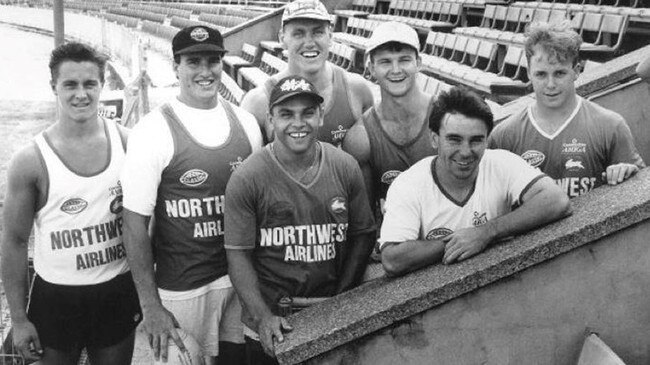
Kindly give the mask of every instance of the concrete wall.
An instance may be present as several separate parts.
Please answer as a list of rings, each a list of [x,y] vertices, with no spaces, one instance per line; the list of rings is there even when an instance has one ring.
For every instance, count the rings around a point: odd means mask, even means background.
[[[584,246],[474,292],[458,298],[310,360],[305,364],[422,364],[567,365],[576,363],[586,328],[598,332],[604,341],[629,365],[650,364],[650,343],[647,339],[650,332],[650,296],[646,293],[650,285],[650,251],[647,243],[650,232],[650,220]]]
[[[276,9],[269,13],[228,30],[223,34],[224,38],[224,45],[226,49],[231,50],[232,54],[240,55],[243,43],[248,43],[257,46],[260,41],[267,40],[277,41],[281,23],[282,8]]]
[[[630,128],[635,139],[635,143],[641,155],[646,163],[650,163],[650,83],[637,80],[618,87],[614,90],[599,94],[593,97],[593,101],[606,108],[616,111],[624,117]]]

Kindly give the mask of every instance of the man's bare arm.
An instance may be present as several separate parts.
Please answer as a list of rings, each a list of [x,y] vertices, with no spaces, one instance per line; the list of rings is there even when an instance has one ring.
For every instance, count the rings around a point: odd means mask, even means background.
[[[372,106],[374,102],[373,95],[370,89],[370,83],[361,76],[362,75],[352,73],[348,73],[348,81],[350,86],[351,96],[354,100],[354,104],[358,105],[355,111],[355,118],[360,119],[364,112]]]
[[[268,98],[264,89],[263,86],[259,86],[245,93],[240,105],[243,109],[249,112],[255,117],[262,132],[264,145],[265,144],[273,140],[273,132],[271,127],[267,120],[268,104]]]
[[[442,239],[446,244],[443,262],[447,264],[466,259],[482,251],[493,241],[531,230],[562,218],[572,213],[568,196],[548,177],[543,177],[535,182],[522,197],[523,204],[514,211],[492,220],[481,226],[462,229],[447,236]]]
[[[371,207],[374,211],[375,206],[374,195],[374,187],[372,177],[372,169],[370,164],[371,154],[371,149],[369,139],[364,125],[362,119],[358,119],[346,134],[342,144],[342,149],[354,157],[359,164],[363,177],[366,190]]]
[[[163,306],[157,290],[154,274],[152,246],[148,232],[149,217],[124,209],[123,215],[124,223],[124,242],[127,253],[127,258],[138,294],[143,314],[142,328],[148,335],[150,344],[154,352],[154,357],[158,360],[161,356],[166,362],[167,354],[168,337],[171,337],[181,350],[186,349],[175,328],[178,324],[172,313]]]
[[[440,240],[410,240],[402,242],[386,242],[383,246],[381,252],[382,264],[386,273],[390,276],[399,276],[438,262],[442,259],[445,251],[445,244]]]
[[[373,231],[348,237],[345,258],[340,275],[337,290],[337,294],[351,289],[359,285],[363,276],[365,270],[368,264],[369,258],[375,243],[376,234],[374,230]]]
[[[257,332],[264,350],[269,356],[275,357],[273,338],[280,342],[284,342],[283,331],[290,331],[292,328],[284,318],[274,315],[263,299],[260,290],[256,272],[253,265],[252,254],[252,250],[227,249],[228,269],[231,280],[236,291],[246,308],[253,318],[253,324],[245,323]]]
[[[17,153],[11,161],[8,171],[8,178],[4,204],[4,225],[2,245],[2,255],[0,263],[7,301],[9,305],[13,328],[13,340],[17,350],[27,362],[38,361],[43,353],[37,332],[33,324],[28,320],[26,312],[27,300],[28,241],[39,199],[38,184],[40,165],[35,146],[31,146]]]

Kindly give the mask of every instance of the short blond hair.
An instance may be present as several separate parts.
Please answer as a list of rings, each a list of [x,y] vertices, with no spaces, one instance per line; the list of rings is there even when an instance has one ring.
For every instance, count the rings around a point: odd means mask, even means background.
[[[529,25],[526,33],[525,52],[529,64],[536,47],[538,46],[551,57],[562,63],[569,62],[574,66],[578,64],[579,60],[579,52],[582,41],[582,37],[571,28],[569,21],[565,21],[558,23],[554,23],[536,22]]]

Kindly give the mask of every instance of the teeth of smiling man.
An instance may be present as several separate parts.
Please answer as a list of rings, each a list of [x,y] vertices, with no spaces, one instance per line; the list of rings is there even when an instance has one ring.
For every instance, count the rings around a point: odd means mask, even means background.
[[[294,138],[301,138],[306,136],[308,134],[305,132],[301,132],[297,133],[290,133],[290,136]]]
[[[203,86],[207,86],[213,83],[212,82],[211,80],[204,80],[202,81],[197,81],[198,84]]]
[[[317,57],[319,53],[316,51],[306,51],[308,52],[303,52],[302,54],[304,57],[311,58]]]

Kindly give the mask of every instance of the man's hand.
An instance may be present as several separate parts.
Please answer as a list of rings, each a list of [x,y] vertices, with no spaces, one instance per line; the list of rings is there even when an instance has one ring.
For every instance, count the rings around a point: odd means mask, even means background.
[[[40,360],[43,355],[43,352],[37,332],[33,324],[29,321],[17,322],[12,323],[13,339],[14,346],[25,361],[26,364]]]
[[[611,165],[607,167],[606,171],[602,173],[602,179],[610,185],[615,185],[624,181],[635,174],[640,170],[636,165],[627,163],[618,163],[620,164]]]
[[[148,335],[149,343],[154,352],[155,361],[159,361],[162,356],[162,362],[166,362],[168,357],[168,341],[170,336],[182,352],[187,351],[176,329],[180,327],[173,314],[161,305],[159,304],[148,308],[143,307],[143,320],[141,324],[141,329]]]
[[[462,261],[484,250],[491,241],[491,236],[486,226],[463,228],[441,239],[445,244],[445,252],[442,262],[445,264],[450,264],[456,261]]]
[[[265,317],[260,321],[258,328],[258,332],[262,346],[266,354],[274,358],[275,358],[275,354],[273,340],[274,336],[278,342],[284,342],[283,332],[289,332],[293,330],[293,328],[285,318],[273,315],[269,316]]]

